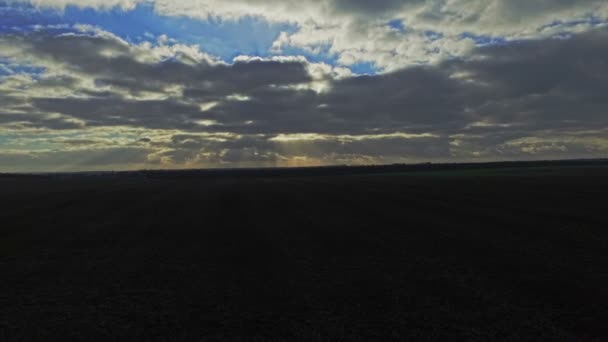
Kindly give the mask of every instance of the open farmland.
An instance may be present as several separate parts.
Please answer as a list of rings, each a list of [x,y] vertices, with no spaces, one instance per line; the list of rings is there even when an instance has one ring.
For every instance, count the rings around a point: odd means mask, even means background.
[[[608,162],[590,162],[447,167],[436,166],[359,168],[326,168],[303,170],[268,170],[40,175],[4,175],[0,177],[0,341],[96,340],[192,341],[197,340],[415,340],[512,340],[604,340],[608,335]]]

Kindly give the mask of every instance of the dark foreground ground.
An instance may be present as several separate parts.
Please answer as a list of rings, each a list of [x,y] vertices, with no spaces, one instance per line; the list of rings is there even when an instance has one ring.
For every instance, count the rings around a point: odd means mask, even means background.
[[[360,169],[347,172],[325,169],[312,172],[142,173],[100,175],[0,176],[0,341],[70,341],[74,340],[183,341],[381,340],[444,341],[530,340],[599,341],[608,339],[608,162],[506,165],[489,167]]]

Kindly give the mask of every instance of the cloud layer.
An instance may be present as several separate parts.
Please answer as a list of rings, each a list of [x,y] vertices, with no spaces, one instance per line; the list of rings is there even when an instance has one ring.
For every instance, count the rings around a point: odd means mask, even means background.
[[[345,0],[199,0],[114,0],[108,1],[28,0],[39,7],[63,8],[68,5],[106,9],[116,5],[128,10],[139,4],[151,4],[157,13],[168,16],[184,16],[202,19],[236,20],[248,17],[259,17],[271,22],[289,22],[298,26],[294,32],[283,32],[276,40],[273,47],[277,53],[290,48],[302,49],[314,53],[323,51],[336,56],[341,64],[346,66],[366,62],[372,63],[382,70],[392,70],[421,63],[437,62],[447,57],[465,55],[478,43],[495,38],[510,40],[550,37],[554,35],[585,31],[604,24],[608,18],[608,3],[602,0],[542,0],[536,1],[514,0],[394,0],[371,1]]]
[[[171,167],[282,166],[335,164],[607,157],[608,153],[608,29],[597,22],[607,7],[603,1],[477,1],[465,7],[463,1],[377,1],[373,7],[366,1],[258,1],[238,2],[188,1],[155,2],[156,10],[169,15],[234,18],[255,14],[274,21],[295,21],[300,29],[279,36],[273,49],[280,50],[292,45],[312,50],[327,42],[343,62],[332,64],[311,62],[302,56],[239,56],[228,63],[206,53],[198,46],[182,44],[163,37],[154,42],[134,43],[95,27],[77,26],[58,32],[52,27],[0,34],[0,57],[4,70],[0,76],[0,171]],[[376,75],[354,75],[348,65],[371,60],[383,69]],[[454,48],[435,60],[425,52],[414,58],[399,49],[420,48],[441,52],[453,39]],[[105,2],[87,1],[80,6],[122,6],[127,10],[137,4],[131,1]],[[471,43],[475,36],[502,36],[500,44]],[[39,6],[64,6],[66,1],[36,1]],[[385,24],[397,18],[404,26]],[[412,62],[425,55],[426,62]],[[468,39],[460,32],[470,32]]]

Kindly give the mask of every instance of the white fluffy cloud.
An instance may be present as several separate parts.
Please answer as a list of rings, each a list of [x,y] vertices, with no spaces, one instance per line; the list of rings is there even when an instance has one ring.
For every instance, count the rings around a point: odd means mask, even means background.
[[[422,63],[433,63],[451,56],[462,56],[467,54],[475,43],[464,35],[490,36],[508,39],[537,38],[564,31],[580,31],[586,29],[583,24],[570,26],[573,21],[589,20],[592,15],[598,20],[605,20],[608,14],[608,2],[600,0],[531,1],[495,0],[388,0],[378,1],[310,0],[306,1],[286,0],[229,1],[213,0],[157,0],[155,5],[158,12],[169,15],[184,15],[202,18],[217,17],[227,19],[235,19],[247,16],[259,16],[271,21],[290,22],[298,24],[298,30],[293,34],[282,33],[273,46],[275,52],[286,46],[302,48],[314,53],[323,47],[329,47],[329,52],[338,56],[340,63],[346,66],[361,62],[369,62],[386,71]],[[386,24],[391,20],[400,20],[405,30],[393,29]]]
[[[151,3],[159,14],[173,16],[188,16],[202,19],[217,18],[232,20],[250,16],[259,17],[275,22],[289,22],[298,26],[296,32],[280,34],[272,49],[278,53],[286,46],[301,48],[315,53],[326,47],[329,53],[335,55],[341,65],[348,66],[362,62],[374,63],[380,70],[388,71],[412,65],[437,62],[451,56],[465,56],[474,45],[474,41],[465,35],[496,37],[503,39],[539,38],[566,32],[580,32],[589,29],[608,18],[608,3],[604,0],[381,0],[374,1],[358,0],[120,0],[27,0],[39,6],[62,7],[69,4],[85,7],[107,8],[117,6],[128,9],[142,2]],[[391,28],[386,23],[391,20],[397,20],[403,23],[404,30]]]

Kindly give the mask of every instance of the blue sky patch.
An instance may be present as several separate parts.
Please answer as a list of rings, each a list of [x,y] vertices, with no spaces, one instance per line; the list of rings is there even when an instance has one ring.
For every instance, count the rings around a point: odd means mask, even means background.
[[[472,39],[475,43],[475,44],[480,46],[487,45],[494,45],[503,44],[507,43],[507,39],[503,37],[490,36],[484,35],[477,35],[472,33],[466,32],[462,34],[461,33],[461,38],[467,38]]]
[[[4,58],[0,58],[0,76],[7,76],[17,74],[28,74],[36,78],[40,77],[44,72],[45,68],[40,67],[17,64]]]
[[[402,20],[398,19],[396,19],[389,21],[388,24],[389,27],[399,31],[403,32],[407,29],[406,28]]]
[[[428,30],[424,32],[424,34],[429,40],[434,41],[442,39],[445,36],[441,33],[429,30]]]
[[[371,75],[375,74],[379,71],[375,64],[370,62],[360,62],[362,63],[357,63],[350,66],[348,67],[352,70],[351,71],[357,74],[362,75],[366,74],[367,75]]]

